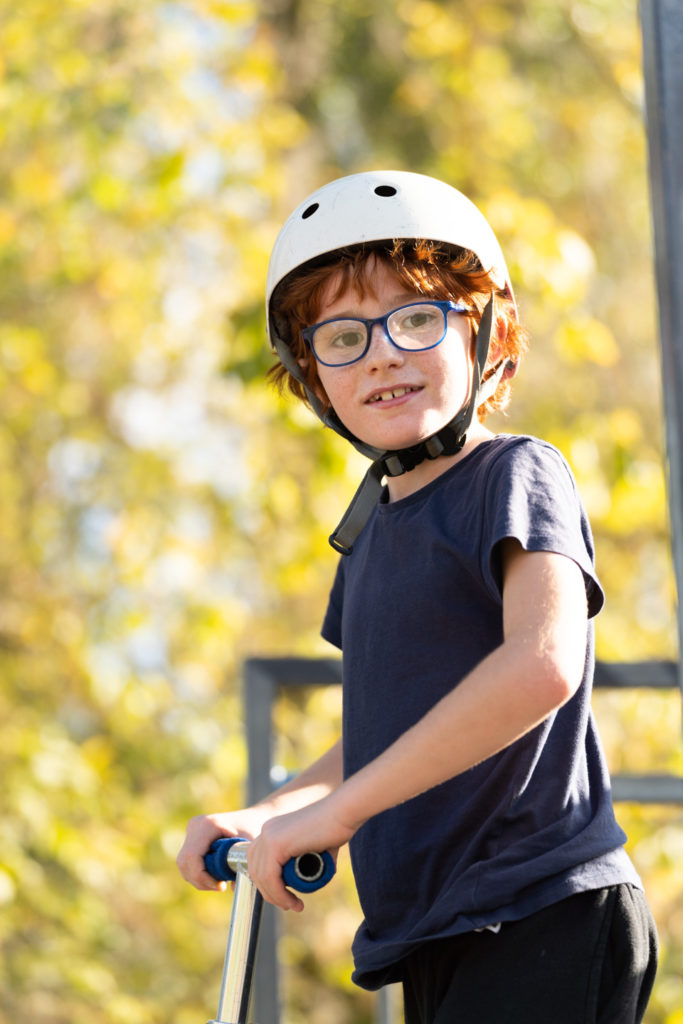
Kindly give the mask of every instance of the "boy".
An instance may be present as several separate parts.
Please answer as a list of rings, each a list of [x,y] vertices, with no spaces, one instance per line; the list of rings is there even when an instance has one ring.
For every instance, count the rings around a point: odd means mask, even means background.
[[[304,906],[281,882],[281,866],[291,855],[349,844],[364,920],[354,941],[355,981],[366,988],[402,981],[407,1024],[523,1024],[627,1023],[641,1021],[656,971],[656,936],[639,880],[623,848],[624,835],[613,817],[608,777],[589,706],[593,664],[593,618],[604,601],[594,568],[591,532],[568,466],[556,449],[534,438],[493,434],[484,426],[486,412],[504,405],[525,344],[503,255],[485,218],[462,194],[435,179],[403,172],[375,172],[342,178],[313,194],[290,216],[274,246],[268,277],[268,331],[281,361],[274,378],[312,406],[319,417],[374,461],[331,543],[342,552],[322,634],[344,652],[343,738],[311,767],[254,808],[193,818],[178,860],[183,875],[201,890],[219,887],[203,870],[202,856],[219,834],[252,836],[248,870],[266,899],[285,910]]]

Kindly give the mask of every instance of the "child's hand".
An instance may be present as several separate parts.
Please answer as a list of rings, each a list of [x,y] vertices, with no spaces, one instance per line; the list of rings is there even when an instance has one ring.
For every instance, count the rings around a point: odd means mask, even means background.
[[[328,797],[298,810],[272,818],[265,822],[259,835],[250,846],[247,857],[249,875],[267,901],[285,910],[301,911],[304,907],[303,900],[285,887],[282,878],[282,870],[285,863],[291,858],[307,852],[329,852],[335,861],[339,847],[350,840],[356,828],[349,827],[336,817],[333,797]]]
[[[185,839],[176,861],[183,878],[200,890],[223,891],[227,888],[226,883],[217,881],[205,870],[204,857],[214,840],[219,838],[239,836],[252,840],[259,832],[269,812],[263,808],[248,808],[240,811],[197,816],[191,819],[188,825]]]

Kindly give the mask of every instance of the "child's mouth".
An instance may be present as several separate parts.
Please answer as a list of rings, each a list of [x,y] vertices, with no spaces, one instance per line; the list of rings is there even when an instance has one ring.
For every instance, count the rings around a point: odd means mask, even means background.
[[[390,401],[402,397],[407,394],[420,390],[420,387],[406,386],[402,386],[376,393],[367,400],[367,404],[372,404]]]

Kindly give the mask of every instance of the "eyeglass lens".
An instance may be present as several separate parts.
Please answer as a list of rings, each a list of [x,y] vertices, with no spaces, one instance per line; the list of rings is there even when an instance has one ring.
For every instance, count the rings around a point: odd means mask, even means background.
[[[419,303],[405,306],[393,311],[383,319],[389,337],[397,347],[408,350],[419,350],[435,346],[444,338],[447,323],[445,310],[432,303]],[[312,344],[316,356],[325,363],[339,365],[353,361],[363,353],[369,340],[371,324],[361,320],[342,319],[326,322],[317,327],[312,336]]]

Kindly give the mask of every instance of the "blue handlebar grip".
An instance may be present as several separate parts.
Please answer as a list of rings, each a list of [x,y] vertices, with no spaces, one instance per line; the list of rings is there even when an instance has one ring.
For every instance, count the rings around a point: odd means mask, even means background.
[[[283,867],[283,880],[286,886],[299,892],[306,893],[316,891],[326,885],[336,873],[336,866],[329,852],[319,853],[305,853],[289,860]],[[241,837],[226,837],[214,841],[204,859],[206,871],[219,881],[235,881],[236,875],[229,865],[228,856],[230,849],[235,842],[249,842]]]
[[[228,860],[229,849],[236,843],[248,841],[241,837],[226,837],[214,841],[204,858],[205,868],[208,873],[218,881],[234,882],[236,878],[235,872],[229,867]]]
[[[306,853],[291,859],[284,865],[282,873],[283,881],[287,887],[302,893],[307,893],[316,891],[328,884],[336,872],[336,864],[328,851],[321,853]]]

